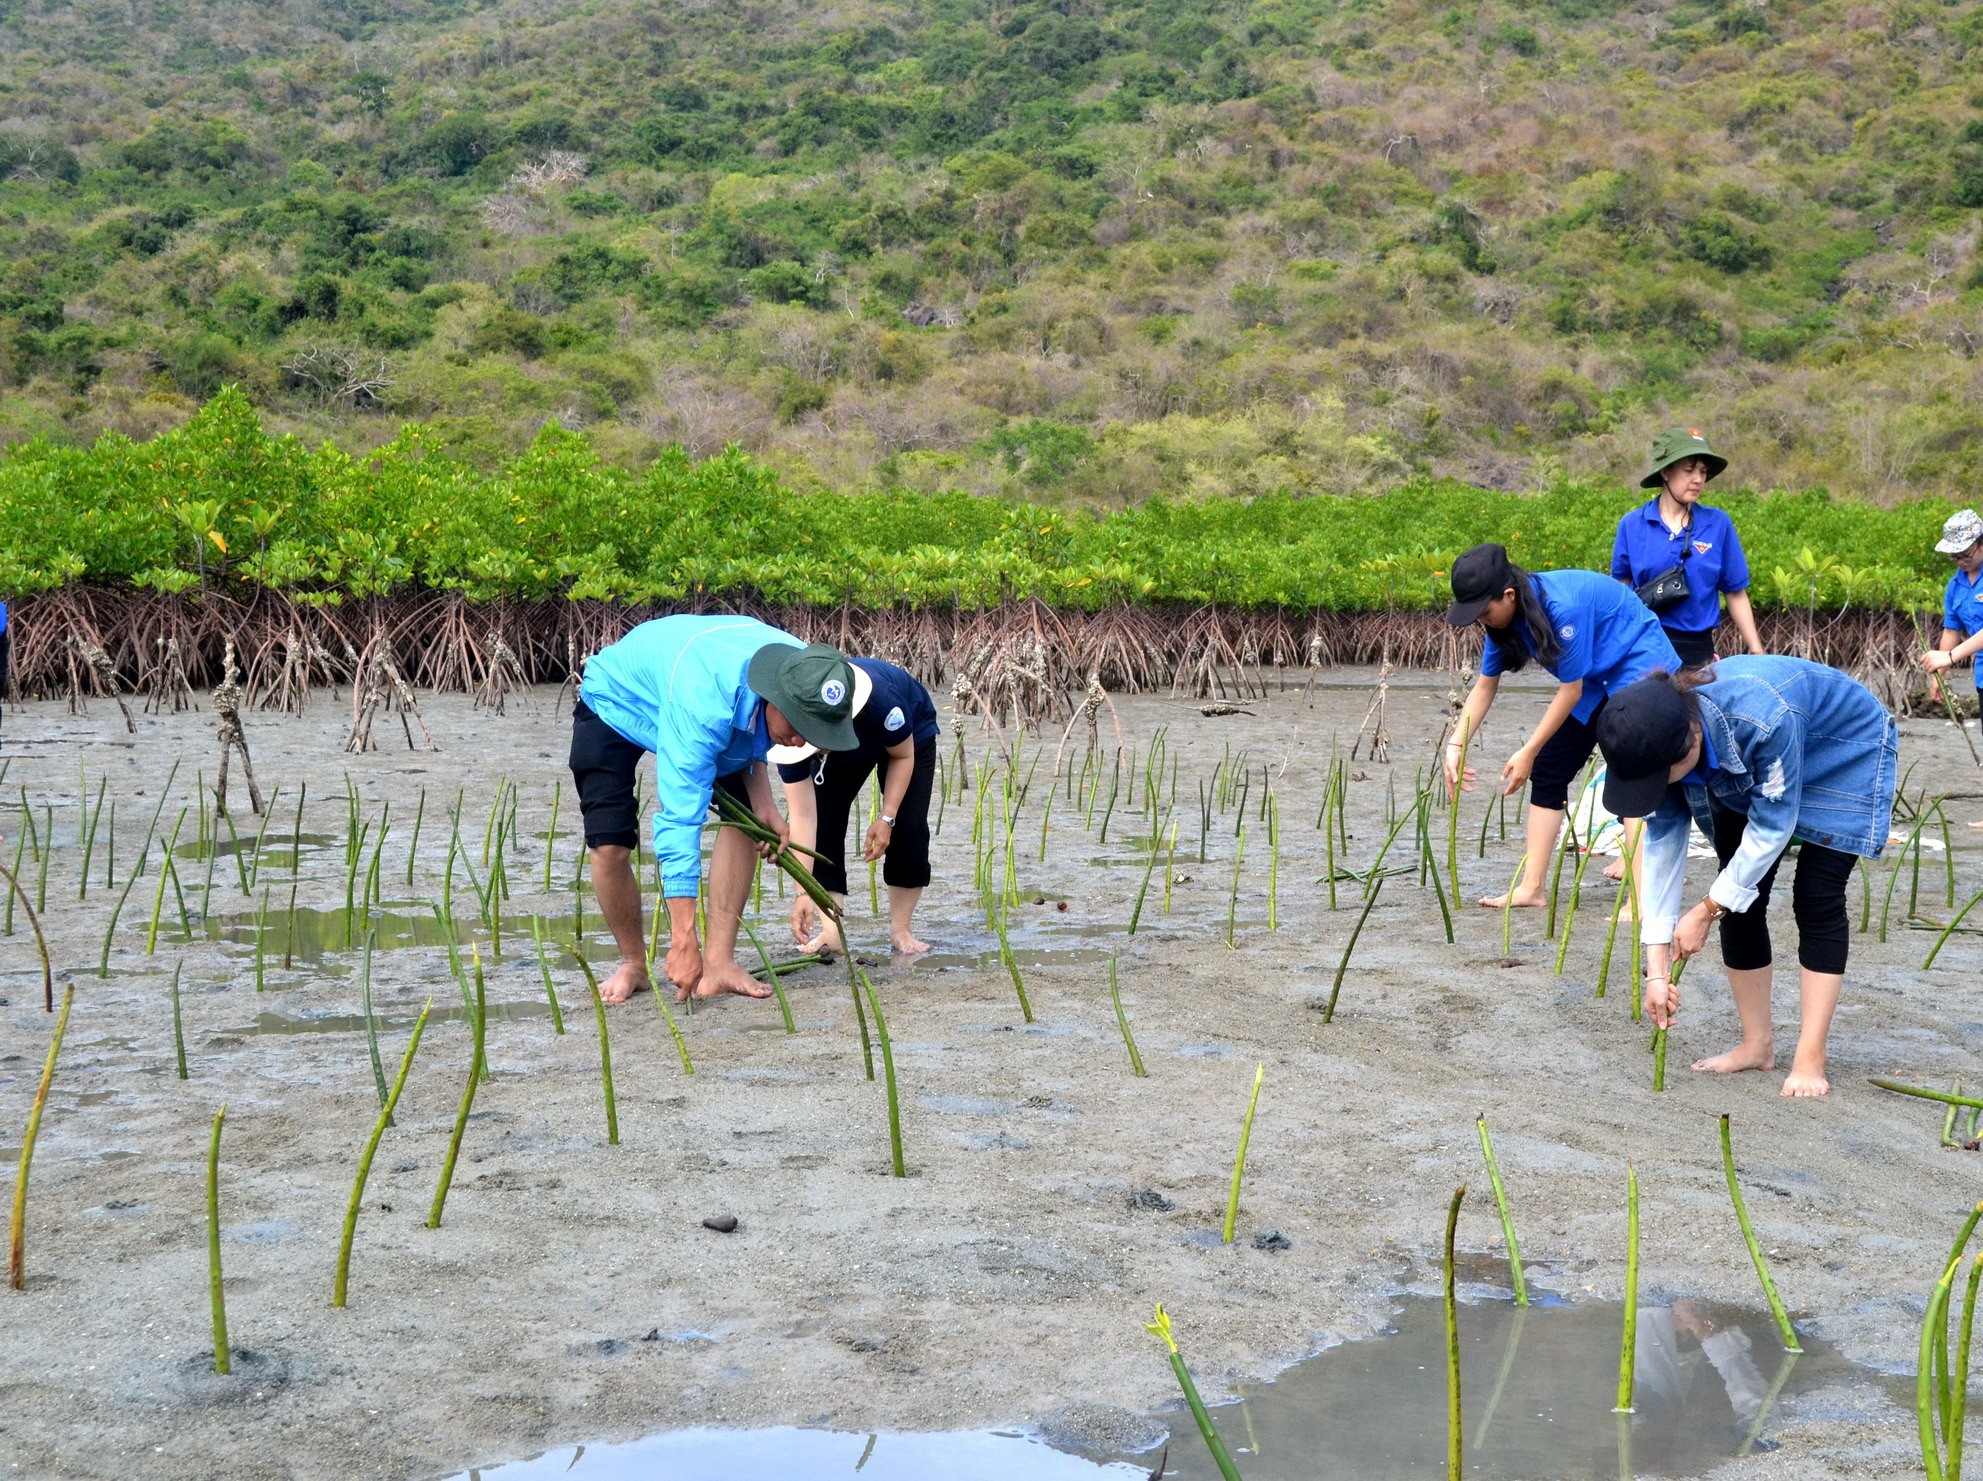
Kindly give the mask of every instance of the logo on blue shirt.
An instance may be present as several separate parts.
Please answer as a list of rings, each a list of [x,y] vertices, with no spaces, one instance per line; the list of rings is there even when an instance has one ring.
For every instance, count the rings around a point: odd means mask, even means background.
[[[900,706],[895,706],[889,711],[884,721],[885,728],[891,731],[899,730],[907,722],[904,712]]]

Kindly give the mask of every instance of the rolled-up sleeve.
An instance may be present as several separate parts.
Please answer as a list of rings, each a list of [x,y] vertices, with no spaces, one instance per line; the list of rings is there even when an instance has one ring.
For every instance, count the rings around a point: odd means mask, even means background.
[[[1671,788],[1666,799],[1647,820],[1641,843],[1640,886],[1640,939],[1645,945],[1669,944],[1680,911],[1691,817],[1681,795]]]
[[[1748,759],[1753,772],[1746,826],[1739,846],[1712,884],[1708,895],[1731,912],[1746,911],[1755,901],[1761,881],[1792,841],[1801,803],[1804,732],[1802,716],[1786,707],[1779,722]]]
[[[653,818],[653,847],[661,868],[664,895],[669,898],[694,898],[701,879],[701,835],[714,790],[717,760],[729,738],[727,730],[720,734],[704,727],[677,706],[664,706],[659,717],[658,730],[661,742],[655,750],[656,802]]]

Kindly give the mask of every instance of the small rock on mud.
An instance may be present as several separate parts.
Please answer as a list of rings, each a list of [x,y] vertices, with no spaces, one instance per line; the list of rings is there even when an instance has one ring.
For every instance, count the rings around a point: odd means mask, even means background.
[[[1147,1188],[1134,1191],[1127,1198],[1129,1208],[1133,1211],[1172,1211],[1175,1207],[1175,1203],[1156,1190]]]
[[[708,1216],[702,1222],[704,1227],[713,1231],[726,1234],[734,1232],[738,1227],[739,1222],[736,1215],[725,1213]]]
[[[1292,1242],[1278,1230],[1257,1231],[1252,1238],[1252,1247],[1257,1250],[1261,1250],[1278,1253],[1292,1248]]]

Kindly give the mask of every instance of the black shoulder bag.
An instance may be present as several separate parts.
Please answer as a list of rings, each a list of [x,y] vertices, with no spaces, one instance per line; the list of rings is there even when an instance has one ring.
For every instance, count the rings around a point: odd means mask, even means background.
[[[1655,614],[1662,615],[1673,610],[1687,601],[1692,594],[1686,574],[1686,563],[1693,553],[1692,534],[1692,512],[1683,530],[1684,539],[1678,563],[1655,575],[1636,588],[1637,597]]]

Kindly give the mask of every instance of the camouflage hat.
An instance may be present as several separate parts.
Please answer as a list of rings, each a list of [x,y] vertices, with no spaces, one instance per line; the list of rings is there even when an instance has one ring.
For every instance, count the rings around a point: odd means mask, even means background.
[[[1663,472],[1673,464],[1685,458],[1699,457],[1707,464],[1707,478],[1712,480],[1727,467],[1727,460],[1714,452],[1702,432],[1693,428],[1677,427],[1663,430],[1654,438],[1649,465],[1639,483],[1642,488],[1653,489],[1661,486]]]
[[[1944,524],[1941,538],[1935,547],[1938,552],[1949,555],[1961,555],[1983,538],[1983,520],[1974,509],[1963,509],[1951,516]]]

